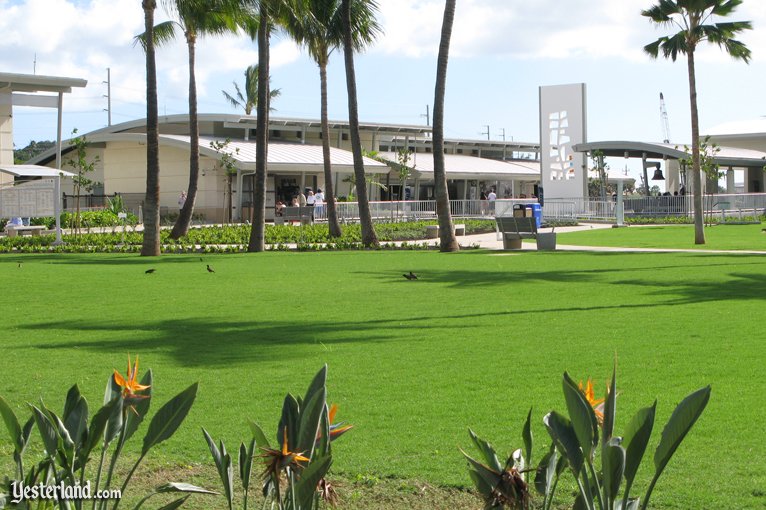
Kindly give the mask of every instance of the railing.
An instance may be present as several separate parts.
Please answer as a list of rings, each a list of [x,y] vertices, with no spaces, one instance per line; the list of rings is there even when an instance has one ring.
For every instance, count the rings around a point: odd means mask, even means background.
[[[369,203],[371,218],[377,222],[394,222],[432,220],[437,217],[435,200],[426,200],[424,201],[377,201]],[[491,218],[495,216],[496,212],[493,202],[478,200],[450,200],[451,215],[456,218]],[[348,223],[359,221],[359,208],[357,202],[337,202],[336,207],[339,221]],[[315,221],[327,221],[327,204],[323,205],[314,207],[314,215]]]

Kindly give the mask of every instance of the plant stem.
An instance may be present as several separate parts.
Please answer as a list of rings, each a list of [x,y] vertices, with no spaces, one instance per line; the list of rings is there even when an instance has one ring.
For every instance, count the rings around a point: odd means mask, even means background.
[[[601,488],[592,463],[588,460],[588,467],[591,473],[594,483],[596,486],[596,494],[598,498],[599,506],[602,510],[606,508],[604,505],[604,501],[601,494]]]
[[[120,490],[120,494],[125,494],[125,490],[131,479],[135,471],[139,465],[142,461],[146,454],[147,453],[142,453],[128,474]],[[121,499],[117,499],[111,510],[117,510]]]
[[[656,483],[658,479],[658,475],[656,473],[655,475],[652,479],[649,487],[647,490],[644,500],[641,507],[641,510],[646,510],[651,494]]]
[[[107,445],[105,444],[102,449],[101,455],[94,488],[97,492],[99,489],[100,480],[104,461],[105,460]],[[93,503],[92,510],[96,510],[96,505],[98,500],[94,498]]]

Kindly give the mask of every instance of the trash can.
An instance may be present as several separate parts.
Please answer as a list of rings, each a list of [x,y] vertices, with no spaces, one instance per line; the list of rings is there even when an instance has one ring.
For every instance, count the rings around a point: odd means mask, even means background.
[[[523,204],[514,204],[513,207],[513,217],[525,217],[525,205]]]
[[[526,215],[531,216],[535,217],[536,225],[537,229],[540,229],[542,224],[542,206],[538,203],[533,203],[535,204],[529,204],[527,207],[531,208],[532,215],[528,214]]]

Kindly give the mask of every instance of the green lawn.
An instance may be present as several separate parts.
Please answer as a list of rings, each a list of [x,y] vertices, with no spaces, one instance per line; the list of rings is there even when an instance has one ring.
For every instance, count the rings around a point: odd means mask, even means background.
[[[124,371],[128,353],[141,356],[141,366],[154,368],[156,403],[163,402],[195,380],[201,383],[197,402],[181,431],[149,456],[170,466],[210,463],[200,426],[228,442],[230,450],[249,435],[245,419],[252,418],[274,431],[285,391],[302,392],[322,363],[329,363],[329,400],[340,404],[338,419],[352,422],[356,428],[336,443],[334,472],[348,479],[370,476],[423,480],[436,485],[471,485],[458,446],[469,447],[468,426],[505,452],[521,446],[521,424],[533,405],[537,458],[549,444],[540,417],[551,408],[564,409],[560,375],[567,369],[577,380],[591,376],[602,391],[611,372],[613,357],[618,356],[618,430],[622,430],[634,412],[658,399],[658,418],[650,448],[634,492],[643,494],[652,470],[651,454],[671,410],[686,394],[709,383],[714,387],[710,404],[671,462],[652,497],[653,508],[764,508],[766,501],[766,444],[763,428],[766,347],[763,323],[766,257],[689,253],[466,252],[455,254],[400,252],[275,253],[210,256],[166,256],[151,261],[130,255],[50,255],[0,256],[0,279],[4,296],[0,394],[23,414],[22,403],[43,398],[49,406],[60,408],[69,385],[77,382],[91,402],[98,403],[113,367]],[[691,240],[691,231],[683,227],[634,228],[561,235],[560,244],[591,236],[665,236]],[[11,449],[5,430],[0,430],[0,476],[10,472]],[[713,247],[713,235],[751,228],[726,226],[708,229]],[[412,269],[422,277],[409,282],[400,275]],[[206,262],[216,269],[215,275],[205,271]]]
[[[653,248],[695,249],[722,250],[759,250],[766,251],[766,235],[761,224],[749,225],[718,225],[705,228],[706,244],[702,245],[694,245],[694,227],[688,225],[650,226],[644,227],[634,226],[623,228],[585,230],[576,232],[560,233],[557,237],[558,244],[566,244],[586,246],[599,246]]]

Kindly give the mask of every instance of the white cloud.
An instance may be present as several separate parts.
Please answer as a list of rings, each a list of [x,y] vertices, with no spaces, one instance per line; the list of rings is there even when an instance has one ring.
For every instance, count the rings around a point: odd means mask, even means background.
[[[655,26],[639,13],[653,4],[647,0],[537,0],[533,1],[513,0],[463,0],[457,6],[450,52],[451,56],[466,58],[488,56],[535,59],[587,58],[592,59],[614,57],[631,60],[646,60],[641,47],[668,32]],[[380,0],[381,17],[386,33],[376,46],[374,51],[411,57],[436,56],[438,49],[444,2],[439,0],[425,0],[417,2],[406,0]],[[753,19],[756,25],[766,25],[766,2],[750,0],[731,19]],[[753,31],[743,38],[746,42],[755,41],[754,45],[766,49],[766,32]],[[715,52],[702,50],[700,59],[717,59]]]

